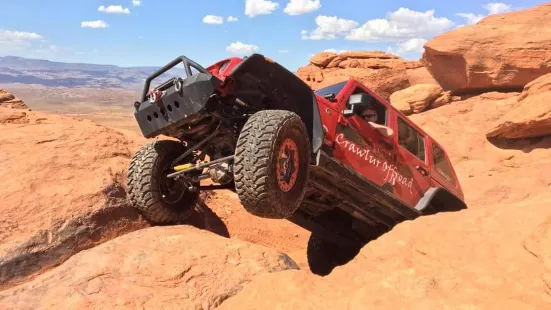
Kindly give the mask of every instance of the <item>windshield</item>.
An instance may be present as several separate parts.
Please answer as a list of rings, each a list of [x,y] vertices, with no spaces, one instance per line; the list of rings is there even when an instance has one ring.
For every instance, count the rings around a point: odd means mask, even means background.
[[[342,82],[325,87],[315,91],[315,95],[316,94],[323,97],[325,95],[330,93],[334,93],[336,97],[342,89],[346,84],[349,81],[346,81]]]

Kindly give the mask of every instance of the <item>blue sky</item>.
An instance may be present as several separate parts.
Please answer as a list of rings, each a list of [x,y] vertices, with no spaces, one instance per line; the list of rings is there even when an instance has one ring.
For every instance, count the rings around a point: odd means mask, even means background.
[[[256,52],[267,55],[292,70],[305,65],[312,54],[329,49],[340,50],[377,50],[390,51],[408,59],[419,59],[424,41],[438,34],[474,22],[490,14],[531,7],[547,1],[521,0],[502,2],[467,0],[458,1],[412,0],[215,0],[190,1],[186,0],[17,0],[0,0],[2,15],[0,22],[0,56],[10,55],[59,61],[113,64],[123,66],[162,65],[179,55],[185,55],[206,66],[220,59],[235,55],[240,56]]]

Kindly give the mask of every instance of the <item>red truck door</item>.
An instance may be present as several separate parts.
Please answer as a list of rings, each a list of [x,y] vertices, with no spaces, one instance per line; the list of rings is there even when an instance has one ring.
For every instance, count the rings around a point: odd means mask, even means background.
[[[347,166],[375,184],[382,187],[388,191],[392,191],[391,186],[388,186],[391,175],[390,171],[394,170],[395,154],[395,150],[394,139],[384,137],[372,126],[358,114],[348,116],[340,115],[336,126],[335,139],[333,154],[336,160]],[[386,105],[379,101],[360,86],[348,90],[349,93],[345,95],[339,106],[340,111],[347,109],[348,98],[351,94],[364,93],[369,94],[372,99],[372,106],[376,107],[378,118],[377,123],[389,126],[389,110]]]
[[[394,139],[397,146],[397,154],[396,161],[397,169],[401,175],[406,177],[408,186],[404,188],[397,188],[396,196],[403,201],[413,207],[415,207],[417,203],[423,196],[430,186],[431,179],[427,153],[427,137],[412,126],[401,116],[397,114],[395,135]]]

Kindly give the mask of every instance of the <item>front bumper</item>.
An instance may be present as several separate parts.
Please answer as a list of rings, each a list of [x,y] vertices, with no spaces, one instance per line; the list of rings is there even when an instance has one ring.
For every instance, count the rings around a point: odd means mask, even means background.
[[[168,129],[177,127],[187,122],[188,117],[202,112],[209,99],[221,82],[220,80],[205,69],[182,55],[156,72],[146,80],[143,91],[141,101],[135,103],[136,110],[134,114],[137,122],[144,137],[149,138],[162,134],[166,134]],[[150,85],[152,80],[172,68],[180,62],[183,62],[186,70],[187,78],[173,78],[159,86],[151,92],[149,92]],[[192,74],[190,66],[198,70],[198,73]],[[157,98],[150,100],[152,93],[156,95]]]

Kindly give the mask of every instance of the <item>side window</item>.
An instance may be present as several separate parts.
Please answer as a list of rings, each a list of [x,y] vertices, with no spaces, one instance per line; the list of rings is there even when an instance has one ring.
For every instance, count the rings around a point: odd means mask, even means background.
[[[423,136],[405,122],[402,118],[398,117],[398,140],[400,145],[405,148],[411,153],[424,162],[426,157],[425,154],[425,141]]]
[[[443,177],[449,182],[456,186],[452,171],[450,162],[448,160],[443,150],[435,144],[433,144],[433,152],[435,171]]]
[[[370,96],[372,109],[365,109],[360,111],[356,111],[357,115],[363,119],[367,121],[373,122],[382,125],[388,125],[388,112],[386,107],[381,103],[374,98],[375,97]],[[361,93],[370,95],[360,87],[356,87],[352,94],[357,94]]]

